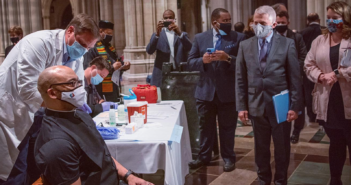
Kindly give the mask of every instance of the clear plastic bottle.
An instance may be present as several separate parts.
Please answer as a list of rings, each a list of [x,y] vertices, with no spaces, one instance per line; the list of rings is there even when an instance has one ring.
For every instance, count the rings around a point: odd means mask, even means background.
[[[119,105],[118,108],[118,120],[120,121],[124,121],[125,119],[125,114],[124,105]]]
[[[110,108],[109,113],[109,117],[110,125],[112,126],[116,126],[116,118],[115,109],[115,105],[111,105]]]

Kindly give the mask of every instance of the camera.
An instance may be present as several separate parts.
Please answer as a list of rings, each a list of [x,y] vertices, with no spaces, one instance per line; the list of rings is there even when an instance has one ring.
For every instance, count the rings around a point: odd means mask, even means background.
[[[163,27],[167,27],[173,22],[169,21],[165,21],[164,23],[163,21]]]

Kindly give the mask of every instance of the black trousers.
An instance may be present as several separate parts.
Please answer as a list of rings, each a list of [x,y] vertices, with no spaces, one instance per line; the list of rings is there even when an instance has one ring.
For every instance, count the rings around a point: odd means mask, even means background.
[[[314,121],[316,120],[316,114],[313,113],[312,104],[313,99],[312,94],[313,89],[315,84],[308,79],[304,72],[304,78],[303,82],[304,90],[305,99],[305,103],[307,110],[307,114],[309,118],[309,120]]]
[[[217,132],[216,119],[217,114],[218,116],[219,135],[220,145],[220,149],[221,155],[224,161],[236,162],[236,157],[234,151],[234,144],[235,132],[237,121],[237,114],[236,109],[235,102],[225,103],[219,101],[219,100],[216,94],[213,101],[205,101],[197,99],[197,106],[198,114],[200,122],[200,149],[198,158],[205,163],[209,163],[211,160],[214,142],[216,141],[216,136],[215,132]]]
[[[329,156],[330,171],[332,180],[341,178],[343,167],[347,156],[347,147],[349,151],[350,162],[351,164],[351,127],[350,127],[343,129],[337,129],[329,128],[325,125],[325,130],[327,134],[330,139]],[[332,182],[331,185],[333,185]]]
[[[274,115],[270,116],[264,116],[256,117],[250,116],[253,126],[255,146],[255,162],[257,167],[257,171],[260,183],[260,185],[271,185],[272,175],[270,161],[271,155],[270,151],[271,137],[273,138],[274,148],[275,169],[274,181],[276,185],[287,185],[287,172],[289,164],[290,158],[290,139],[291,123],[285,122],[278,124]]]
[[[305,110],[306,100],[305,85],[302,85],[303,93],[302,92],[303,105],[303,109],[301,110],[301,114],[299,114],[297,119],[294,122],[294,131],[292,132],[298,132],[299,134],[304,127],[305,121]],[[308,78],[306,77],[302,78],[304,79]]]

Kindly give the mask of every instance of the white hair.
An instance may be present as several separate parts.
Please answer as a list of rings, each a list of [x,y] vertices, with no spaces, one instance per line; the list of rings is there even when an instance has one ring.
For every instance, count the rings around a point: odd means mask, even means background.
[[[269,19],[272,23],[275,23],[276,21],[276,13],[274,9],[270,6],[265,5],[263,6],[258,7],[255,11],[255,14],[267,14]]]

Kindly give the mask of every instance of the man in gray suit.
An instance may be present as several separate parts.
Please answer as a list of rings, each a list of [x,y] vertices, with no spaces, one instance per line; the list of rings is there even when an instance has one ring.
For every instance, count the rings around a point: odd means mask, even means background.
[[[186,32],[181,32],[180,28],[176,25],[175,14],[172,10],[166,10],[163,15],[163,20],[158,22],[157,29],[156,33],[153,34],[148,45],[146,49],[147,53],[151,55],[156,51],[156,58],[154,63],[154,67],[151,79],[151,85],[154,85],[160,88],[162,80],[162,68],[163,62],[169,62],[173,64],[173,70],[178,70],[180,62],[186,62],[188,54],[192,46],[192,44]]]
[[[276,14],[272,7],[268,6],[261,6],[255,10],[253,28],[255,32],[256,36],[242,42],[239,47],[236,66],[236,102],[240,120],[245,122],[250,118],[253,124],[255,147],[255,159],[259,180],[261,185],[270,184],[272,177],[270,162],[271,155],[270,150],[271,137],[273,138],[274,146],[275,169],[274,183],[277,185],[287,184],[287,173],[290,157],[290,141],[291,121],[297,119],[298,113],[301,109],[301,85],[299,65],[295,45],[293,40],[282,36],[272,31],[276,24]],[[290,109],[287,116],[287,121],[282,123],[278,124],[276,119],[272,97],[284,90],[289,90],[290,100]]]

